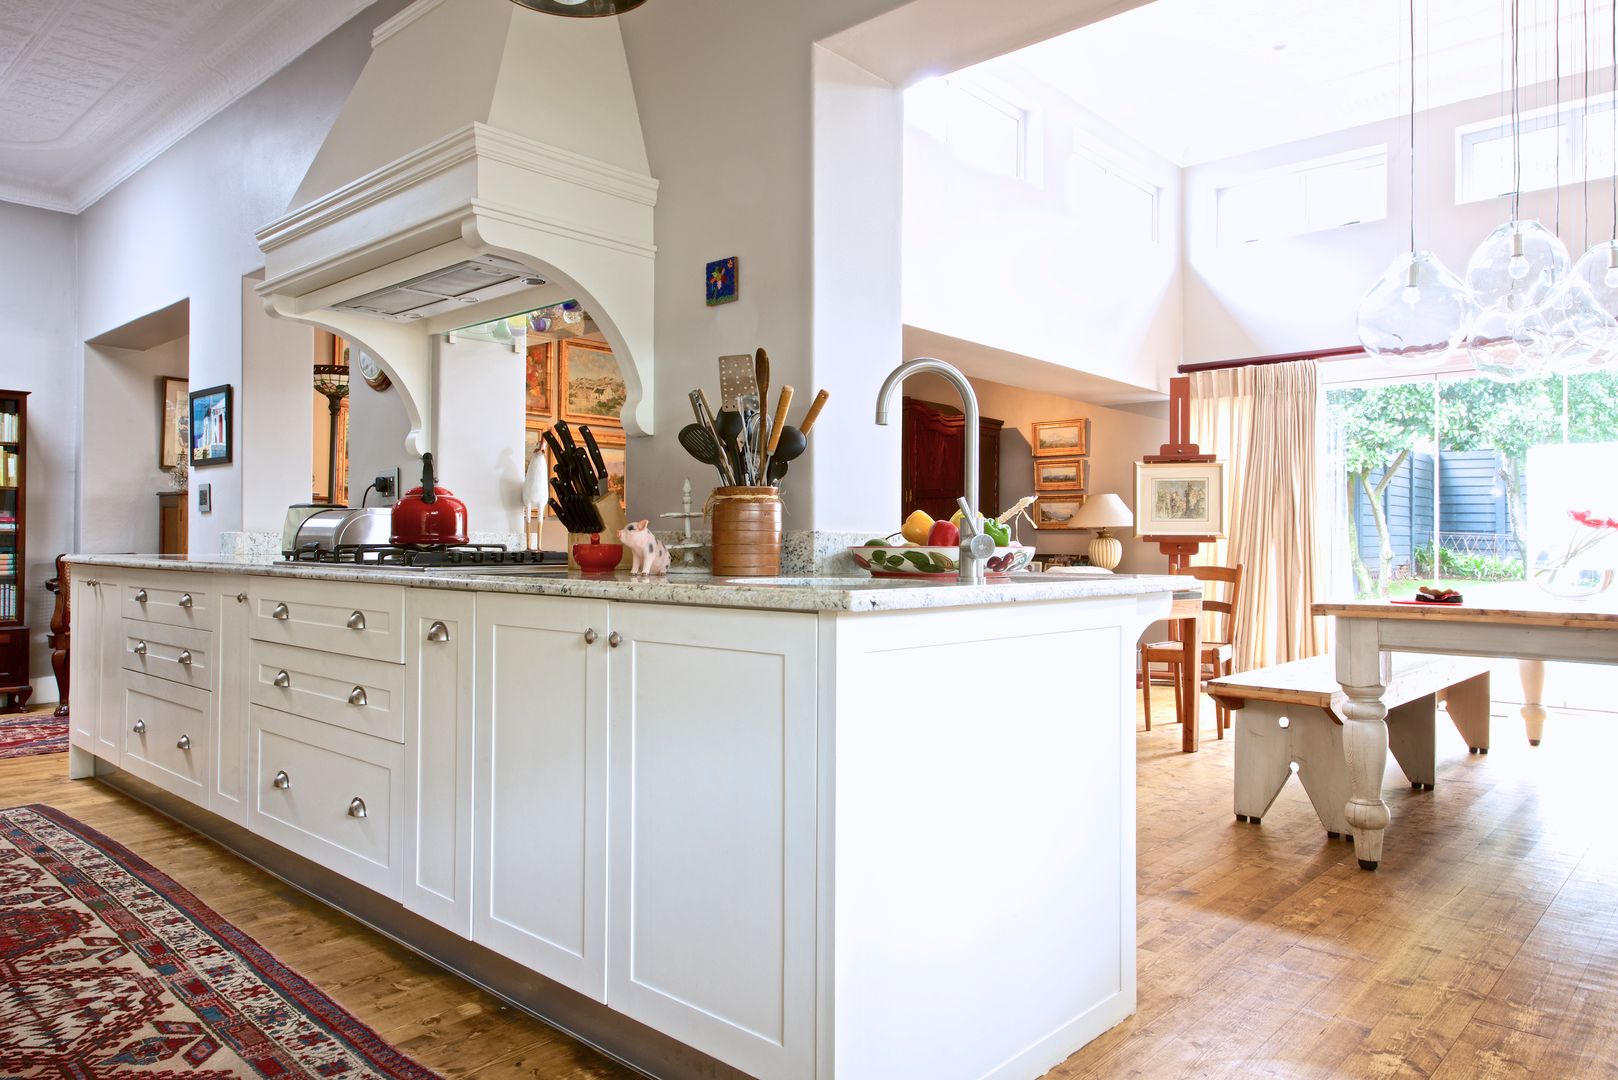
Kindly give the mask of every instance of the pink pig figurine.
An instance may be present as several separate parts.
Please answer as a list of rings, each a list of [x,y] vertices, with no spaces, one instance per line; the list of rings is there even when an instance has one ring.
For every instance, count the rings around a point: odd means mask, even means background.
[[[632,575],[653,576],[667,575],[670,565],[670,555],[665,545],[648,530],[649,520],[641,520],[627,524],[617,535],[619,541],[633,552],[631,571]]]

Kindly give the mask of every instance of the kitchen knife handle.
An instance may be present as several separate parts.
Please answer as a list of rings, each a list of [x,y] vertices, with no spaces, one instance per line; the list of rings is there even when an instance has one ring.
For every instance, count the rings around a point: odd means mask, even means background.
[[[803,422],[800,426],[800,431],[803,435],[807,436],[817,420],[829,396],[827,390],[821,390],[816,396]]]
[[[604,459],[597,442],[589,426],[581,424],[580,433],[585,443],[590,459],[595,471],[595,477],[598,481],[607,476],[607,470]]]
[[[565,449],[571,451],[577,448],[575,443],[572,437],[571,432],[566,422],[562,420],[557,420],[553,426],[553,428]]]

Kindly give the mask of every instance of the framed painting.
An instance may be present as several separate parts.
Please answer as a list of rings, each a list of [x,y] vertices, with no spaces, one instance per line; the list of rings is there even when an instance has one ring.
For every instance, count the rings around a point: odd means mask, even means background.
[[[1034,458],[1053,457],[1081,457],[1088,454],[1087,437],[1087,420],[1082,418],[1033,422],[1032,449]]]
[[[232,462],[233,430],[232,386],[224,385],[189,393],[190,439],[190,463],[194,468],[228,464]]]
[[[1074,522],[1080,509],[1084,504],[1086,498],[1083,494],[1042,496],[1031,507],[1036,528],[1043,530],[1071,530],[1079,528]]]
[[[1034,460],[1034,486],[1037,493],[1064,492],[1082,493],[1087,491],[1089,463],[1085,458],[1047,458]]]
[[[618,497],[620,507],[627,515],[627,438],[622,430],[603,430],[592,427],[592,433],[596,439],[607,471],[610,491]]]
[[[188,406],[188,379],[175,377],[161,377],[162,407],[160,432],[159,465],[160,469],[173,469],[182,464],[185,440],[184,432]]]
[[[555,343],[548,341],[532,343],[527,349],[525,409],[530,423],[555,417]]]
[[[1162,536],[1201,536],[1219,538],[1225,535],[1223,495],[1224,463],[1138,462],[1136,466],[1135,529],[1137,537]]]
[[[559,377],[560,411],[563,419],[572,423],[619,425],[621,411],[627,399],[627,388],[610,346],[601,341],[574,339],[560,342]]]

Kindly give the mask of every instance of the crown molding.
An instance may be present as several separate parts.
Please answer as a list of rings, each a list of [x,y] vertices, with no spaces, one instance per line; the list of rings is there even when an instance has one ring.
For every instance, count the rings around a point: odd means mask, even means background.
[[[373,50],[412,23],[425,16],[443,4],[447,0],[416,0],[416,2],[381,24],[373,31],[371,43]]]

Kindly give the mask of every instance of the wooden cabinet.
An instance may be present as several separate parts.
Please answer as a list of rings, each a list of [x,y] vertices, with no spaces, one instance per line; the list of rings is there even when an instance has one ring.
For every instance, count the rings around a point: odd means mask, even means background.
[[[605,964],[608,657],[613,648],[607,601],[489,593],[478,596],[476,625],[473,940],[596,1000],[604,1000]]]
[[[817,619],[808,614],[614,603],[613,629],[621,644],[612,650],[610,876],[607,1003],[615,1009],[764,1080],[813,1077],[815,1057]]]
[[[159,511],[159,553],[166,555],[184,555],[188,553],[188,520],[187,491],[168,491],[158,493]]]
[[[472,801],[474,766],[474,595],[465,592],[411,589],[404,600],[406,659],[404,698],[407,752],[404,804],[410,817],[406,832],[403,901],[406,907],[462,936],[472,937]]]
[[[965,417],[960,412],[940,405],[908,397],[903,400],[902,469],[902,500],[900,521],[919,508],[936,519],[949,519],[958,509],[956,500],[962,496]],[[979,417],[979,512],[995,517],[1001,511],[999,491],[1000,443],[1003,421]]]
[[[29,633],[25,617],[27,555],[26,551],[27,467],[27,391],[0,390],[0,700],[0,713],[24,709],[32,693],[30,681]]]

